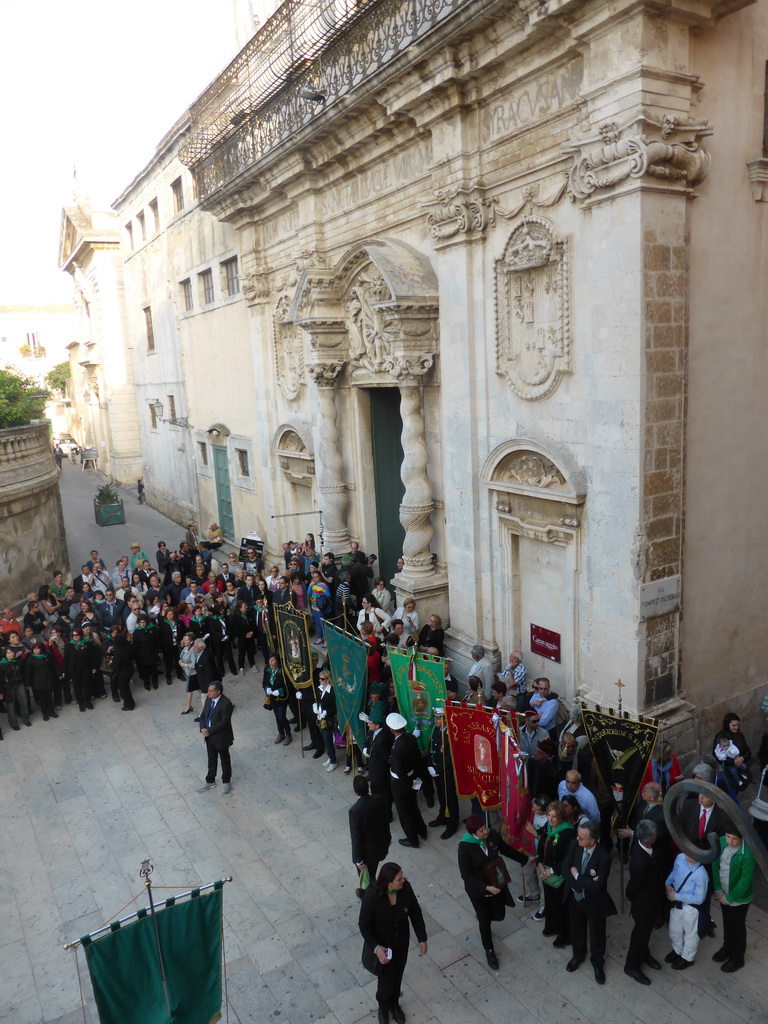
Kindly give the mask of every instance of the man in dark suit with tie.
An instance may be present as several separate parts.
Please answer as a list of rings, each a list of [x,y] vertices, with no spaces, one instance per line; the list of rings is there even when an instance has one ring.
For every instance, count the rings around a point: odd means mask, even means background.
[[[597,844],[600,838],[600,821],[588,821],[576,831],[578,842],[571,844],[560,869],[564,879],[562,890],[565,909],[570,915],[572,950],[572,957],[565,969],[573,973],[586,958],[587,950],[587,936],[589,932],[590,960],[594,970],[595,980],[601,985],[605,983],[604,964],[606,941],[606,918],[616,913],[616,907],[607,891],[607,885],[611,864],[610,853]]]
[[[371,793],[382,797],[385,803],[387,821],[392,821],[392,788],[390,772],[390,755],[394,738],[392,732],[384,725],[387,714],[386,706],[383,700],[377,700],[372,704],[368,717],[368,740],[366,749],[368,760],[368,773]]]
[[[356,776],[353,781],[353,789],[358,798],[349,810],[349,821],[352,849],[352,859],[359,871],[365,866],[368,870],[371,882],[375,879],[379,863],[386,859],[391,841],[386,802],[383,797],[376,795],[369,795],[368,781],[362,776]]]
[[[725,813],[716,805],[713,799],[700,793],[697,801],[684,801],[680,813],[680,825],[684,833],[693,844],[703,850],[709,850],[708,834],[713,833],[720,839],[724,834],[729,820]],[[710,902],[714,889],[710,865],[705,865],[709,880],[706,897],[699,908],[699,922],[698,933],[700,938],[707,936],[714,937],[716,926],[710,915]]]
[[[631,903],[631,912],[634,922],[625,963],[624,973],[640,984],[649,985],[651,980],[641,970],[644,963],[655,970],[661,969],[661,964],[649,953],[649,942],[655,921],[661,916],[665,897],[664,883],[668,873],[663,857],[657,853],[658,827],[654,821],[647,817],[637,821],[632,844],[629,865],[629,880],[626,891],[626,897]]]
[[[231,789],[231,762],[229,750],[234,741],[231,721],[233,706],[227,697],[222,694],[220,682],[212,682],[208,688],[208,693],[200,719],[200,731],[205,739],[208,758],[208,769],[205,783],[198,791],[203,792],[215,786],[219,758],[221,761],[223,794],[228,794]]]
[[[246,601],[250,609],[254,608],[258,593],[254,578],[252,574],[246,574],[246,583],[237,590],[237,601]]]

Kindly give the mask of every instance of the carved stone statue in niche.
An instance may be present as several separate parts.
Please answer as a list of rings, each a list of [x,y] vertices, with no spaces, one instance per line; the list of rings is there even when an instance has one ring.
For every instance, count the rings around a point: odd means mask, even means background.
[[[283,395],[291,401],[298,396],[303,380],[304,363],[303,340],[303,332],[293,324],[290,318],[291,301],[288,294],[282,294],[278,300],[273,315],[273,332],[276,378]]]
[[[356,372],[381,373],[388,368],[392,354],[392,345],[395,335],[387,311],[375,308],[375,304],[390,299],[390,291],[382,277],[373,266],[368,265],[356,275],[350,286],[346,303],[347,323],[349,338],[350,366],[354,377]]]
[[[497,374],[507,380],[520,397],[533,400],[546,397],[555,390],[563,373],[571,371],[571,351],[567,256],[565,242],[557,240],[549,222],[537,215],[525,215],[513,231],[501,259],[496,261]]]

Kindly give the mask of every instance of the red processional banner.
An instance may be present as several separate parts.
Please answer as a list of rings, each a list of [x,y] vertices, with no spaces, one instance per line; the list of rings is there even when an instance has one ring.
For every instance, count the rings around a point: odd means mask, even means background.
[[[499,760],[497,730],[498,715],[494,709],[462,702],[447,702],[445,710],[447,729],[458,796],[465,798],[477,797],[483,810],[497,809],[500,805],[499,778]]]
[[[509,844],[531,856],[535,855],[535,844],[533,838],[526,829],[526,824],[532,820],[531,805],[531,797],[528,786],[526,765],[513,730],[505,725],[501,725],[500,749],[500,788],[502,827],[503,837]]]

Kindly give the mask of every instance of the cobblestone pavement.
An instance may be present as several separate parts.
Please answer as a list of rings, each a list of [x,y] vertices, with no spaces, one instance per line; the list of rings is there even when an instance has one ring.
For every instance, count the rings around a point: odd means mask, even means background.
[[[145,856],[155,863],[154,883],[182,889],[230,874],[235,878],[224,890],[229,1021],[260,1024],[272,1019],[291,1024],[374,1024],[374,982],[361,966],[354,873],[350,860],[346,812],[352,800],[351,777],[323,771],[320,761],[301,756],[301,743],[274,747],[270,713],[263,711],[257,671],[224,683],[235,704],[232,793],[196,792],[207,766],[203,744],[190,716],[180,717],[185,702],[180,683],[147,695],[138,687],[136,712],[126,715],[108,699],[87,714],[67,706],[57,720],[14,733],[4,728],[5,742],[0,745],[1,883],[4,907],[0,960],[0,1020],[16,1024],[76,1024],[83,1021],[74,954],[63,949],[64,942],[96,929],[143,890],[138,870]],[[710,959],[719,941],[704,939],[695,966],[685,973],[651,972],[653,984],[642,989],[621,971],[631,925],[627,916],[610,919],[606,987],[597,987],[587,963],[575,974],[565,973],[569,950],[556,950],[522,907],[509,911],[505,923],[494,925],[501,970],[494,974],[485,966],[474,917],[455,868],[457,838],[442,842],[433,835],[418,851],[393,847],[424,907],[430,937],[427,957],[410,956],[402,1002],[410,1024],[528,1024],[537,1020],[546,1024],[689,1024],[733,1024],[764,1019],[768,984],[765,967],[768,944],[768,916],[754,907],[750,910],[747,966],[735,975],[724,975]],[[93,525],[90,501],[94,478],[65,467],[65,508],[75,571],[92,546],[113,559],[134,536],[147,547],[161,536],[174,546],[183,531],[148,508],[129,505],[129,526],[100,529]],[[97,1020],[81,955],[87,1024]],[[660,961],[669,949],[665,933],[656,931],[651,948]],[[618,899],[618,868],[614,861],[613,896]]]

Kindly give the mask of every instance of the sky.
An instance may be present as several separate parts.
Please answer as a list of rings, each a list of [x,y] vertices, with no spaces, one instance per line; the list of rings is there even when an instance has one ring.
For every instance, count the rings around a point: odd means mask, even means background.
[[[108,206],[152,157],[156,145],[185,110],[237,53],[232,0],[134,0],[128,5],[109,0],[0,0],[0,106],[3,141],[0,163],[0,304],[39,304],[71,302],[73,292],[70,276],[57,269],[61,208],[73,202],[76,168],[78,189],[90,195],[94,204]]]

